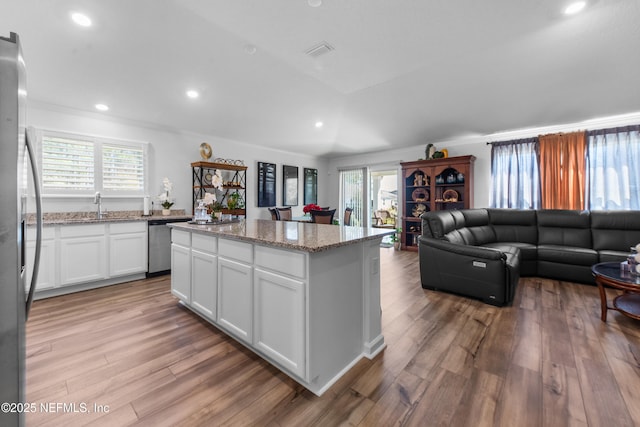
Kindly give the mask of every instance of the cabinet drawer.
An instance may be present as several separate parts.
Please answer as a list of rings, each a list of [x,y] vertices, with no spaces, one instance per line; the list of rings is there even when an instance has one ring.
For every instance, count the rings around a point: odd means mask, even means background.
[[[192,234],[192,240],[191,245],[192,249],[193,249],[208,253],[215,254],[217,250],[217,238],[212,236],[197,234]]]
[[[105,235],[105,224],[90,224],[88,225],[65,225],[60,227],[60,234],[61,238],[74,237],[96,236]]]
[[[255,246],[255,264],[260,267],[289,275],[303,279],[306,278],[306,256],[304,253],[279,249],[273,247]]]
[[[189,247],[191,244],[191,234],[192,233],[173,229],[171,231],[172,243],[181,245]]]
[[[252,263],[253,259],[253,246],[252,244],[234,240],[219,239],[218,246],[218,251],[219,255],[228,258],[248,263]]]
[[[147,223],[142,221],[136,221],[138,222],[133,222],[113,223],[109,225],[111,234],[131,233],[146,232],[147,228]]]
[[[52,239],[56,238],[55,237],[55,226],[43,226],[42,231],[42,240]],[[31,225],[27,227],[27,241],[35,241],[36,237],[37,230],[35,225],[31,226]]]

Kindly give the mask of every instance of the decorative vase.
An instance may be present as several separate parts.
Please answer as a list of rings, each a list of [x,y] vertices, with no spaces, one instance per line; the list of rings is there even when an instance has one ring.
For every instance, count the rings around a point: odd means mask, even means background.
[[[169,216],[171,211],[169,210],[171,209],[162,209],[162,215],[165,216]]]
[[[637,247],[631,247],[630,249],[630,253],[628,256],[627,260],[630,272],[633,275],[640,275],[639,267],[640,265],[640,260],[637,259],[639,258]]]

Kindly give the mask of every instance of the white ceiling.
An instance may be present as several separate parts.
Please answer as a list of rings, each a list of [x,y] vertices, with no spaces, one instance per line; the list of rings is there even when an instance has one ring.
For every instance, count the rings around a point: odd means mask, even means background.
[[[333,156],[411,146],[515,129],[569,123],[604,116],[640,111],[640,2],[636,0],[592,0],[584,13],[567,18],[560,12],[569,0],[323,0],[321,7],[310,7],[306,0],[2,0],[0,35],[5,36],[12,30],[20,35],[28,68],[29,97],[36,102],[89,111],[100,101],[112,107],[106,115],[318,156]],[[73,9],[90,15],[95,24],[88,29],[73,25],[68,16]],[[315,60],[304,51],[325,40],[336,49]],[[202,96],[196,100],[186,99],[186,88],[198,89]],[[246,45],[256,46],[255,55],[247,54]],[[320,119],[325,125],[319,130],[313,125]]]

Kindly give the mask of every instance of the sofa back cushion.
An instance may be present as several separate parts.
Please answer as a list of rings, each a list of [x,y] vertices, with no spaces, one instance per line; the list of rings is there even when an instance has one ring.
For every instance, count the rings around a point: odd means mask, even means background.
[[[422,235],[459,244],[470,244],[460,232],[457,227],[464,227],[464,217],[457,211],[451,211],[445,210],[443,211],[424,212],[421,216],[423,224]]]
[[[538,226],[538,245],[558,245],[587,248],[591,248],[592,244],[590,224],[590,216],[588,211],[564,210],[540,210],[537,212]]]
[[[464,218],[464,229],[459,227],[459,230],[469,245],[480,245],[496,242],[496,236],[493,228],[489,223],[489,215],[487,209],[466,209],[458,211]]]
[[[497,209],[488,209],[490,223],[495,233],[496,242],[514,242],[527,243],[535,245],[538,243],[538,227],[537,223],[536,210]]]
[[[598,250],[612,250],[624,252],[628,252],[630,247],[640,243],[640,216],[637,211],[591,211],[591,228],[593,243],[593,249]]]
[[[421,215],[423,226],[423,230],[422,234],[437,239],[444,239],[444,235],[456,229],[455,220],[448,211],[437,211],[433,212],[429,211]],[[423,225],[429,226],[427,228]]]

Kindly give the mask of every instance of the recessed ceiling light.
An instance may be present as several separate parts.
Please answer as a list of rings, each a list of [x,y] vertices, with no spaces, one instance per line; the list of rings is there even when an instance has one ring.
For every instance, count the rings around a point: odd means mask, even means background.
[[[318,121],[315,123],[315,127],[317,128],[321,128],[323,127],[323,123],[322,121]]]
[[[100,111],[108,111],[109,109],[108,105],[100,103],[99,103],[95,105],[95,108]]]
[[[187,90],[186,93],[187,97],[192,98],[190,99],[195,99],[199,97],[199,93],[195,90]]]
[[[88,27],[92,25],[92,22],[90,18],[86,15],[82,13],[78,12],[72,12],[71,14],[71,18],[77,25],[85,27]]]
[[[570,4],[565,8],[564,13],[567,15],[572,15],[578,13],[584,9],[586,5],[586,1],[578,1]]]
[[[322,5],[322,0],[308,0],[308,2],[309,6],[314,7],[318,7]]]

